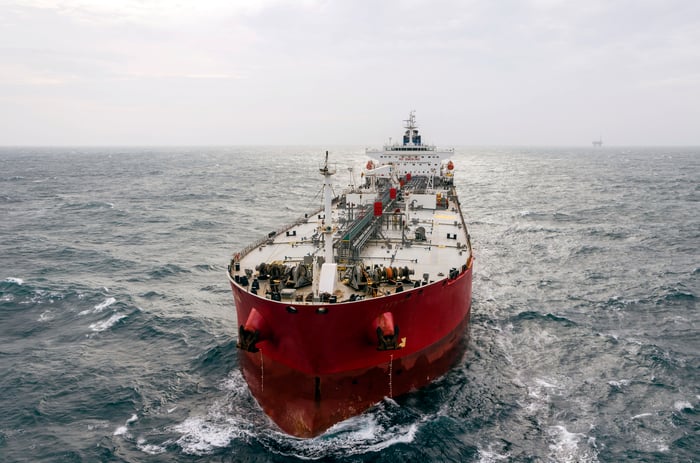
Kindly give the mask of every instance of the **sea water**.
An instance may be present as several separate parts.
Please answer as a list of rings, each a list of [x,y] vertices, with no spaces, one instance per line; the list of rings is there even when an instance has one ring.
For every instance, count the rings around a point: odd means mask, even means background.
[[[366,161],[362,147],[207,147],[201,148],[1,148],[0,158],[0,461],[64,462],[97,461],[381,461],[530,462],[695,461],[700,453],[700,346],[698,298],[700,291],[700,148],[457,148],[455,155],[457,185],[475,251],[472,316],[467,354],[449,373],[424,389],[379,403],[368,412],[341,423],[313,440],[286,436],[260,411],[238,369],[236,316],[225,270],[232,253],[319,205],[322,176],[317,172],[327,148],[337,168],[336,191],[362,181],[360,168]]]

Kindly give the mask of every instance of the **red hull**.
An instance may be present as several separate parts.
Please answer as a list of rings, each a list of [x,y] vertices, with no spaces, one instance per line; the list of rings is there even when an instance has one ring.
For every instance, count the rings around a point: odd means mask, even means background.
[[[471,302],[472,270],[471,266],[455,277],[393,295],[357,301],[322,305],[326,310],[318,311],[319,305],[278,302],[253,295],[231,281],[239,324],[244,324],[255,308],[254,319],[260,332],[260,339],[256,344],[258,352],[240,351],[241,368],[252,393],[268,416],[285,432],[300,437],[310,437],[320,434],[334,424],[362,412],[385,397],[397,396],[423,386],[448,370],[460,356],[463,336],[467,333]],[[397,350],[377,350],[376,321],[387,313],[391,314],[405,345]]]

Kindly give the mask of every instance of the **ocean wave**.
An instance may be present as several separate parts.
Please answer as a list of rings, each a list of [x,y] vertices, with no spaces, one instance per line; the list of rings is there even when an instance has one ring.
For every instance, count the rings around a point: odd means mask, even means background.
[[[254,439],[256,432],[269,426],[265,420],[256,420],[262,412],[254,404],[254,400],[250,394],[240,371],[236,368],[221,382],[220,387],[226,394],[224,398],[216,400],[209,407],[205,414],[188,417],[180,423],[170,427],[169,431],[178,433],[179,437],[174,439],[174,443],[187,455],[208,455],[221,448],[229,446],[232,441],[239,440],[247,442]]]
[[[121,320],[127,317],[127,315],[116,313],[111,315],[108,319],[93,323],[88,326],[94,332],[102,332],[109,329]]]
[[[136,422],[138,419],[138,415],[134,414],[128,419],[127,419],[124,425],[117,427],[113,434],[114,436],[118,436],[127,435],[128,437],[128,426],[132,423]]]
[[[147,454],[152,455],[158,455],[163,453],[167,451],[166,447],[153,444],[149,444],[143,437],[137,438],[137,448],[141,451]]]
[[[696,301],[697,297],[689,290],[685,288],[677,287],[662,287],[660,293],[656,297],[656,301],[655,301],[657,305],[665,305],[668,303],[672,303],[692,301]]]
[[[600,308],[604,310],[623,310],[640,303],[641,301],[638,299],[630,299],[624,298],[620,296],[612,296],[606,300],[597,303],[596,305]]]
[[[606,249],[598,246],[590,245],[581,245],[576,247],[570,251],[570,257],[576,258],[581,257],[596,255],[600,255],[606,252]]]
[[[549,236],[556,236],[563,233],[562,229],[540,225],[531,225],[518,223],[510,226],[503,231],[504,236],[509,237],[513,236],[516,239],[522,239],[522,235],[527,234],[545,234]]]
[[[688,401],[683,400],[679,400],[674,403],[674,409],[679,412],[691,411],[695,410],[692,404]]]
[[[516,316],[510,318],[514,321],[539,320],[543,321],[560,323],[564,326],[570,327],[577,326],[575,322],[565,317],[555,315],[550,313],[544,314],[534,311],[519,312]]]
[[[219,222],[208,220],[195,220],[186,225],[181,226],[176,229],[179,231],[189,231],[203,229],[220,229],[225,225],[221,222]]]
[[[26,283],[20,278],[8,278],[0,282],[0,301],[5,302],[13,302],[17,308],[21,305],[29,305],[51,303],[76,295],[73,291],[65,291],[54,288],[37,286],[31,283]]]
[[[89,313],[100,313],[106,308],[112,305],[118,301],[113,297],[108,297],[102,302],[93,306],[91,310],[90,309],[79,312],[79,315],[85,315]]]
[[[609,231],[604,234],[605,237],[614,240],[627,240],[634,241],[639,240],[639,237],[635,237],[630,230],[616,230],[614,231]],[[654,239],[657,237],[653,237]]]
[[[210,348],[197,357],[193,366],[196,371],[201,374],[214,371],[221,372],[219,371],[227,372],[236,368],[238,360],[237,359],[238,354],[235,340],[233,340],[221,345],[216,345]],[[235,383],[228,383],[227,389],[232,390],[236,387],[230,387]]]
[[[561,425],[556,425],[548,428],[548,435],[551,441],[549,446],[550,450],[550,455],[553,461],[565,463],[589,463],[598,462],[598,456],[595,447],[595,438],[590,438],[583,433],[569,432],[565,426]]]
[[[365,413],[336,424],[321,435],[310,439],[300,439],[286,434],[274,428],[255,403],[240,372],[235,369],[222,384],[222,389],[229,393],[225,400],[218,400],[209,409],[205,415],[189,417],[171,429],[181,435],[174,441],[184,454],[201,456],[214,454],[220,449],[230,447],[236,442],[260,444],[269,453],[283,457],[305,460],[336,459],[365,454],[375,454],[394,445],[414,442],[420,425],[431,420],[427,417],[407,422],[403,419],[402,408],[394,400],[386,399]]]
[[[228,287],[224,284],[220,285],[211,285],[205,286],[199,289],[202,291],[221,294],[226,294],[230,293],[230,288]]]
[[[559,222],[564,222],[573,220],[573,216],[569,214],[561,212],[540,212],[528,210],[521,210],[518,215],[519,217],[538,220],[553,220]]]
[[[607,384],[611,387],[613,391],[620,392],[622,392],[624,387],[625,388],[627,387],[631,384],[631,380],[628,380],[625,379],[621,380],[610,380]]]
[[[151,299],[164,299],[168,296],[167,295],[161,292],[153,290],[152,290],[139,294],[139,296],[144,298]]]
[[[390,399],[386,399],[373,409],[363,414],[336,424],[320,436],[310,439],[296,439],[281,433],[273,433],[258,437],[265,448],[272,453],[286,457],[291,457],[305,460],[338,459],[367,454],[376,454],[398,444],[409,444],[414,442],[419,429],[419,423],[415,422],[403,423],[392,423],[388,416],[392,408],[399,407]]]
[[[215,449],[227,447],[232,440],[249,437],[253,435],[252,430],[246,428],[244,421],[235,417],[223,422],[214,422],[202,417],[192,417],[173,427],[173,430],[183,435],[175,442],[182,449],[183,453],[193,455],[204,455],[212,453]]]
[[[190,271],[176,264],[168,264],[161,266],[154,269],[147,273],[152,279],[161,279],[181,274],[190,273]]]
[[[109,202],[105,201],[88,201],[86,202],[67,203],[62,206],[62,208],[72,210],[79,210],[102,209],[114,209],[114,203]]]
[[[659,368],[666,371],[677,371],[683,367],[685,362],[683,358],[672,351],[653,344],[643,343],[639,346],[638,354],[644,363],[651,368]],[[664,383],[655,383],[659,386],[664,386]]]
[[[202,272],[217,271],[217,272],[222,270],[220,266],[215,265],[211,264],[199,264],[194,267],[197,270]]]
[[[508,452],[500,453],[492,448],[495,447],[495,444],[490,444],[486,449],[478,447],[477,449],[479,458],[478,463],[492,463],[514,461],[510,453]]]

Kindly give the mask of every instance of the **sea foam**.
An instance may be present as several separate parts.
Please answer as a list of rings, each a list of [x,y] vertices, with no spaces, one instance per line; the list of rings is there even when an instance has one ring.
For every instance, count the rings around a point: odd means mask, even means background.
[[[113,435],[117,436],[120,435],[128,435],[128,425],[138,420],[138,416],[134,413],[130,418],[126,420],[125,424],[123,426],[119,426],[114,432]]]
[[[79,313],[79,315],[85,315],[89,313],[100,313],[106,308],[110,306],[115,303],[116,303],[116,299],[112,297],[110,297],[106,299],[101,303],[97,304],[90,310],[91,309],[84,310]]]
[[[590,463],[598,461],[596,454],[590,448],[580,445],[580,440],[586,436],[580,433],[569,432],[563,425],[555,425],[548,428],[548,433],[553,441],[549,447],[553,461],[561,462],[582,463],[586,462]]]
[[[120,314],[113,314],[109,319],[94,323],[89,325],[90,329],[95,332],[101,332],[107,330],[115,324],[120,320],[127,317],[126,315]]]

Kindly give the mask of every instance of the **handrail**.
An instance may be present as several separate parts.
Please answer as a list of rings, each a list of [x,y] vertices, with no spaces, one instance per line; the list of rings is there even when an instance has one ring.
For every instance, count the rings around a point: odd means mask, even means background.
[[[458,212],[461,219],[462,225],[464,228],[467,240],[467,244],[469,251],[470,258],[473,254],[472,251],[472,247],[470,237],[469,230],[464,219],[459,199],[456,200]],[[453,185],[451,189],[450,193],[452,193],[454,198],[458,198],[455,185]]]
[[[277,236],[282,233],[285,232],[293,227],[301,224],[306,222],[308,218],[309,214],[305,217],[301,217],[291,223],[285,225],[274,232],[275,234],[272,236],[263,237],[252,243],[247,246],[241,250],[233,254],[232,259],[235,255],[244,256],[254,249],[266,243],[275,236]],[[315,215],[322,211],[324,207],[320,207],[316,209],[310,214]]]

